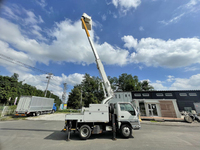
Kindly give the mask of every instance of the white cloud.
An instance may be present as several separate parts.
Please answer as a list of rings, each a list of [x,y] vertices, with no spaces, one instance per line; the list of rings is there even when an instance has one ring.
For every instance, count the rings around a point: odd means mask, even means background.
[[[30,72],[30,70],[26,68],[23,67],[25,66],[21,66],[16,60],[17,60],[21,59],[19,60],[21,61],[25,64],[33,66],[35,65],[35,61],[25,53],[23,52],[16,51],[13,49],[9,47],[8,43],[4,42],[0,40],[0,47],[1,51],[0,58],[0,64],[5,67],[11,72],[15,73],[26,72]]]
[[[44,22],[41,17],[42,16],[36,17],[35,14],[31,11],[29,11],[24,9],[24,11],[27,15],[27,19],[26,17],[24,20],[26,24],[30,24],[33,25],[31,24],[43,23]]]
[[[84,74],[75,73],[67,76],[63,74],[61,75],[63,76],[52,76],[52,77],[49,84],[48,89],[48,90],[53,92],[54,94],[59,96],[61,98],[63,91],[63,89],[61,87],[63,83],[67,83],[67,85],[73,86],[79,84],[80,84],[83,79]],[[27,73],[19,73],[19,81],[25,81],[22,83],[26,83],[36,87],[38,89],[45,91],[47,84],[47,78],[46,80],[47,75],[45,74],[38,75],[34,75]]]
[[[36,0],[36,3],[39,5],[43,8],[47,6],[46,0]]]
[[[123,7],[125,9],[136,8],[140,5],[141,1],[142,0],[112,0],[113,5],[117,8],[118,7]]]
[[[101,16],[103,21],[107,20],[105,19],[107,18],[105,14]]]
[[[167,81],[167,82],[171,82],[175,80],[174,76],[169,75]]]
[[[193,17],[195,13],[199,12],[200,10],[200,0],[190,0],[190,1],[185,4],[184,4],[180,6],[176,9],[173,12],[171,19],[167,20],[168,21],[164,20],[160,21],[159,22],[165,25],[169,25],[170,24],[179,22],[184,16],[189,15],[191,16],[189,17]]]
[[[112,65],[116,64],[120,66],[126,65],[128,63],[127,60],[128,62],[129,52],[127,50],[123,50],[117,47],[113,47],[113,46],[105,42],[104,43],[100,45],[98,44],[97,43],[95,47],[97,48],[97,49],[100,56],[101,60],[107,64]]]
[[[71,20],[67,19],[59,23],[56,23],[53,29],[48,30],[50,36],[52,36],[55,40],[51,43],[49,45],[45,43],[36,41],[35,39],[30,39],[23,33],[27,33],[20,26],[10,22],[6,19],[0,18],[0,39],[5,41],[10,44],[17,49],[25,52],[29,54],[36,60],[43,63],[48,64],[49,60],[57,61],[61,61],[81,63],[88,63],[86,64],[94,63],[94,57],[90,46],[86,36],[84,32],[85,31],[81,29],[81,25],[80,21],[72,22]],[[113,64],[124,65],[127,61],[128,52],[125,50],[119,48],[118,47],[116,51],[110,44],[106,43],[101,44],[93,43],[97,46],[97,51],[101,50],[100,55],[100,57],[104,57],[107,52],[108,56],[103,59],[107,64]],[[43,30],[36,24],[35,19],[35,15],[29,12],[29,18],[27,23],[32,23],[33,29],[31,33],[37,35],[39,39],[46,40],[46,38],[42,36],[41,31]],[[94,37],[94,31],[90,31],[91,37]],[[124,59],[116,59],[117,55]],[[109,60],[116,60],[113,62]],[[38,21],[41,22],[43,21]]]
[[[166,41],[161,39],[147,38],[143,38],[139,41],[136,43],[137,39],[136,39],[131,36],[125,36],[121,39],[125,42],[124,46],[130,49],[131,48],[133,48],[137,51],[132,53],[130,58],[130,62],[138,63],[142,63],[146,65],[147,66],[152,66],[156,67],[159,66],[171,68],[175,68],[180,67],[189,66],[193,64],[200,63],[200,58],[199,60],[200,54],[200,50],[199,52],[200,46],[200,39],[196,38],[182,38],[175,40],[170,40]]]
[[[68,84],[72,86],[74,86],[81,83],[83,79],[84,74],[74,73],[75,74],[71,74],[67,76],[63,74],[62,75],[62,81],[67,83]]]
[[[167,21],[164,20],[162,21],[159,22],[165,24],[163,25],[168,25],[172,23],[176,23],[186,14],[184,13],[180,14],[179,15],[174,17],[171,19]]]
[[[155,90],[199,90],[200,88],[200,74],[195,74],[197,75],[192,75],[191,77],[187,78],[176,78],[173,76],[169,75],[166,80],[162,81],[158,80],[155,81],[157,82],[150,82],[150,86],[151,85],[153,86]]]
[[[169,88],[165,86],[164,86],[162,82],[163,81],[156,80],[156,82],[155,83],[151,83],[149,84],[153,86],[155,90],[167,90]]]
[[[121,12],[125,13],[131,9],[134,8],[136,9],[141,3],[141,0],[112,0],[112,4],[117,8],[119,7]]]
[[[144,29],[141,25],[139,28],[140,31],[144,31]]]
[[[138,43],[137,40],[138,39],[136,39],[132,36],[130,35],[128,35],[121,38],[124,42],[125,42],[124,47],[129,48],[127,49],[136,48]]]
[[[174,83],[171,85],[170,89],[175,90],[189,90],[187,89],[194,90],[199,90],[200,88],[200,74],[196,74],[198,75],[194,75],[189,78],[176,78]]]
[[[185,72],[191,71],[195,71],[200,69],[196,67],[186,67],[185,70]]]

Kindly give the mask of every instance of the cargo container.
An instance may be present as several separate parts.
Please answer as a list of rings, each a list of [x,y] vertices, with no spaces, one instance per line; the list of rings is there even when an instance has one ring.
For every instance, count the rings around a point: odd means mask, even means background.
[[[41,97],[33,96],[21,96],[16,109],[16,116],[36,116],[40,115],[44,113],[52,113],[56,111],[56,108],[54,103],[54,99],[52,98]]]

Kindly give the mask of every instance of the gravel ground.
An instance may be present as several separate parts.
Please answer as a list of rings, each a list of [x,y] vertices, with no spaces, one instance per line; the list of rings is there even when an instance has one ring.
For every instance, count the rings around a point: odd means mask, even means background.
[[[200,123],[196,121],[192,122],[194,123],[178,122],[169,122],[171,121],[160,122],[144,121],[142,121],[141,124],[145,124],[158,125],[173,126],[193,126],[197,127],[200,126]],[[65,119],[65,115],[67,114],[63,113],[56,113],[52,114],[42,115],[35,117],[36,116],[32,117],[28,117],[27,120],[42,120],[57,121],[64,121]]]

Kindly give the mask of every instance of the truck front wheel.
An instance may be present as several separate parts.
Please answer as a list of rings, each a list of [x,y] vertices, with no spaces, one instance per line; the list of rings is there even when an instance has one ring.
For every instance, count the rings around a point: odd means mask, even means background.
[[[132,130],[130,126],[126,124],[124,124],[123,126],[122,124],[120,131],[121,131],[121,135],[125,138],[127,138],[131,137],[132,133]]]
[[[85,140],[89,138],[91,135],[91,128],[87,125],[82,125],[79,131],[79,135],[81,139]]]

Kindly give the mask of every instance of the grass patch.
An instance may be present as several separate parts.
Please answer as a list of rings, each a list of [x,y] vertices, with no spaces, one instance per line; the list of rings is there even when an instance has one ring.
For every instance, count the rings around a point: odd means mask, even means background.
[[[10,116],[8,116],[0,117],[0,121],[6,121],[19,120],[24,120],[28,117],[20,117],[12,115]]]
[[[57,110],[56,113],[80,113],[81,111],[80,110],[72,109],[66,109],[64,110]]]
[[[157,122],[159,121],[152,120],[149,122]]]

